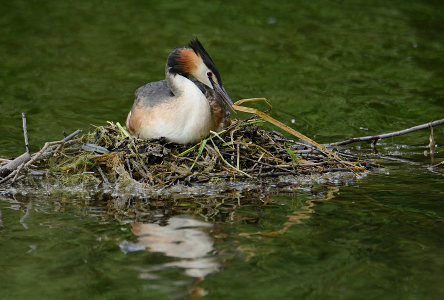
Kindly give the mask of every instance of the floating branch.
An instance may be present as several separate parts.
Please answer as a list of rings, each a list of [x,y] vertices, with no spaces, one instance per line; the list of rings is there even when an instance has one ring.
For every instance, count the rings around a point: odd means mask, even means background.
[[[444,161],[441,162],[436,164],[429,167],[429,169],[434,169],[439,167],[444,166]]]
[[[357,137],[348,139],[343,141],[337,142],[331,144],[332,146],[336,146],[345,145],[358,142],[367,141],[374,141],[374,145],[378,140],[391,137],[403,135],[416,131],[429,128],[440,125],[444,124],[444,119],[439,119],[441,120],[436,120],[431,122],[419,125],[406,129],[398,131],[371,136]]]
[[[31,159],[31,155],[27,152],[26,152],[14,159],[9,161],[8,163],[0,168],[0,177],[4,177],[8,175],[15,170],[20,167],[20,165],[24,164],[27,162]]]
[[[20,172],[24,169],[28,168],[31,164],[43,159],[47,158],[52,155],[55,150],[59,149],[61,148],[56,147],[62,145],[66,142],[70,140],[79,134],[82,130],[76,130],[76,131],[64,138],[63,140],[54,142],[48,142],[44,145],[40,151],[35,154],[31,156],[28,151],[13,160],[9,161],[6,165],[0,168],[0,177],[4,177],[0,181],[0,183],[6,182],[12,178],[12,182],[15,182]],[[23,122],[24,126],[24,130],[26,127],[26,121],[25,117]],[[27,142],[27,136],[25,133],[25,139]]]
[[[0,177],[6,177],[14,171],[22,168],[24,164],[31,160],[31,155],[30,155],[28,139],[27,131],[26,116],[24,112],[22,112],[22,121],[24,137],[25,142],[26,152],[14,159],[9,161],[8,163],[0,168]],[[0,183],[4,181],[4,179],[3,178],[0,182]]]

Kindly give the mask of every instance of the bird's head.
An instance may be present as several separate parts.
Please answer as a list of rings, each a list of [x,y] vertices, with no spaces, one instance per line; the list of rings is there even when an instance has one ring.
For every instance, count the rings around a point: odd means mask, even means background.
[[[222,99],[227,106],[232,109],[233,102],[223,87],[220,75],[215,64],[198,39],[191,40],[188,47],[183,47],[174,49],[168,58],[167,65],[170,73],[183,75],[183,76],[188,77],[193,76],[199,81],[215,91],[215,94]]]

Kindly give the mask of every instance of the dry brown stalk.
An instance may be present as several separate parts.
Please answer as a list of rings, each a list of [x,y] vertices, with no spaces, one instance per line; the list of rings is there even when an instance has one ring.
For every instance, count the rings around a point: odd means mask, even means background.
[[[271,117],[265,113],[257,109],[243,106],[239,105],[245,102],[260,101],[265,101],[269,105],[271,110],[271,104],[264,98],[255,98],[253,99],[243,99],[238,101],[233,105],[233,109],[240,111],[249,113],[254,114],[269,122],[274,125],[303,140],[316,147],[324,153],[331,156],[336,160],[348,168],[353,172],[356,170],[363,170],[362,168],[351,163],[343,160],[333,152],[309,138],[295,130]]]

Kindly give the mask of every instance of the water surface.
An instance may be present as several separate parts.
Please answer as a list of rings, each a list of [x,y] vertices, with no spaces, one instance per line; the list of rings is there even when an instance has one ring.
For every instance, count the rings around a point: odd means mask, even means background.
[[[20,113],[27,112],[31,149],[36,152],[45,141],[61,139],[62,133],[104,124],[108,120],[123,123],[132,104],[134,90],[146,82],[163,79],[166,57],[172,48],[183,45],[197,35],[217,64],[227,90],[233,99],[265,97],[273,102],[273,116],[320,142],[329,142],[354,136],[375,134],[404,128],[444,117],[444,35],[444,5],[439,1],[279,1],[275,2],[235,1],[190,2],[118,1],[39,2],[18,1],[0,2],[0,156],[14,156],[24,151]],[[381,160],[388,168],[352,182],[305,185],[293,190],[280,190],[264,186],[263,191],[231,192],[208,196],[182,195],[178,199],[123,199],[122,205],[145,207],[146,215],[113,217],[109,214],[110,196],[91,197],[82,193],[0,193],[0,291],[4,299],[127,299],[166,299],[205,295],[209,299],[255,299],[328,298],[437,299],[443,297],[443,195],[444,177],[427,169],[431,158],[423,155],[429,141],[427,131],[383,141],[377,150],[398,160]],[[437,127],[434,134],[438,145],[434,158],[435,163],[443,160],[444,129]],[[353,151],[369,151],[369,145],[363,144]],[[181,213],[170,208],[180,203]]]

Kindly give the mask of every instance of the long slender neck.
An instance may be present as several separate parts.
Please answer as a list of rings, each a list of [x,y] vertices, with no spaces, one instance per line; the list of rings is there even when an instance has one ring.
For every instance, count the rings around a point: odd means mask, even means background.
[[[166,81],[173,95],[173,104],[170,108],[170,114],[175,119],[169,121],[166,126],[173,126],[175,134],[174,141],[177,141],[185,143],[198,140],[202,137],[207,135],[212,127],[210,104],[204,94],[194,82],[184,76],[177,73],[170,73],[167,68],[166,75]]]
[[[189,82],[189,79],[184,76],[180,74],[175,73],[171,73],[170,74],[168,65],[167,64],[165,71],[165,76],[167,84],[171,91],[175,96],[179,96],[183,94],[185,91],[184,92],[185,85],[184,87],[184,82],[188,80]]]

